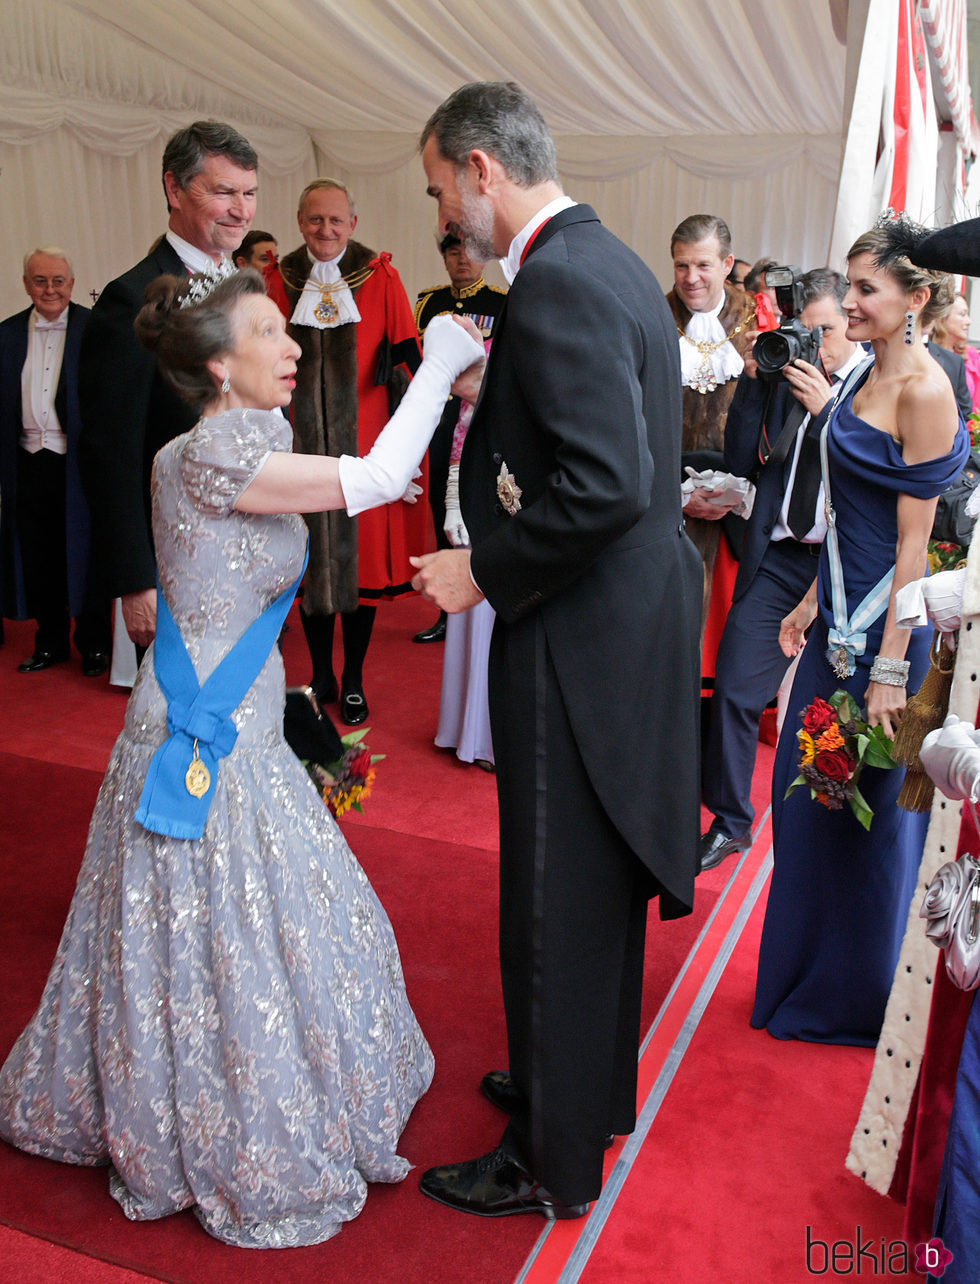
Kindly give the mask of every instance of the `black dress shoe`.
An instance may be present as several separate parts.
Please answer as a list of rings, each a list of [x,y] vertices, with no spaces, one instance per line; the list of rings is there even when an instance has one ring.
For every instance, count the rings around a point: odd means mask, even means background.
[[[513,1114],[524,1106],[524,1096],[507,1071],[497,1070],[485,1074],[481,1081],[481,1092],[494,1106],[508,1114]]]
[[[362,691],[353,689],[341,689],[340,708],[341,719],[346,725],[355,726],[364,722],[368,715],[368,707]]]
[[[439,617],[434,624],[414,635],[412,641],[416,643],[444,642],[446,634],[446,612],[441,612]]]
[[[716,867],[730,854],[744,850],[752,845],[751,831],[746,833],[737,838],[732,838],[718,830],[708,830],[701,838],[699,844],[699,872],[704,872]]]
[[[69,657],[67,650],[54,652],[46,649],[38,649],[18,665],[18,672],[27,673],[45,670],[54,664],[67,661]]]
[[[589,1204],[571,1205],[556,1199],[519,1163],[499,1148],[489,1154],[463,1163],[432,1168],[422,1175],[419,1185],[425,1195],[451,1208],[485,1217],[494,1217],[530,1212],[540,1213],[549,1220],[579,1218],[588,1212]]]
[[[109,667],[108,657],[104,652],[96,651],[84,655],[82,661],[82,674],[86,677],[96,677],[106,673]]]

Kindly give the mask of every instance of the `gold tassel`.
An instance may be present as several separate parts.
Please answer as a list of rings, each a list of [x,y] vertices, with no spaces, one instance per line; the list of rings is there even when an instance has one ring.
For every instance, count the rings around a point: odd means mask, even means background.
[[[926,812],[931,806],[934,790],[934,784],[923,769],[919,753],[925,736],[931,731],[941,727],[948,710],[955,656],[948,646],[943,635],[937,630],[930,649],[930,667],[919,689],[909,700],[903,712],[893,746],[893,755],[897,762],[906,764],[906,774],[897,797],[898,805],[911,812]]]

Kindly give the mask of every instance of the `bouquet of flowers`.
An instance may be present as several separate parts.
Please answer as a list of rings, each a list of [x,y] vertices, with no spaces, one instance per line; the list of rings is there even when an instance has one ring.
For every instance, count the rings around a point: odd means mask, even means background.
[[[827,702],[818,696],[801,715],[803,726],[796,734],[800,750],[799,773],[786,791],[786,797],[799,785],[809,786],[811,797],[830,809],[841,809],[846,801],[865,830],[870,828],[873,812],[858,789],[858,778],[865,765],[889,770],[896,765],[892,755],[892,743],[880,726],[870,727],[860,718],[852,697],[838,689]]]
[[[965,565],[967,550],[959,545],[951,542],[930,540],[928,544],[928,566],[930,575],[945,570],[953,570]]]
[[[365,727],[340,737],[344,752],[339,760],[325,766],[310,760],[306,761],[307,770],[333,815],[338,819],[348,808],[363,814],[362,802],[370,792],[375,780],[374,764],[384,758],[384,754],[372,754],[367,746],[362,743],[369,730]]]

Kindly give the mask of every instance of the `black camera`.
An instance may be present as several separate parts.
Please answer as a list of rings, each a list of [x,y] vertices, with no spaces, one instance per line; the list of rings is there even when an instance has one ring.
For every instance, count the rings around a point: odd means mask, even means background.
[[[756,362],[758,378],[766,382],[785,380],[784,368],[797,359],[818,367],[822,330],[819,326],[809,331],[797,318],[804,305],[804,293],[800,269],[790,266],[769,268],[764,274],[765,285],[774,288],[778,305],[784,319],[777,329],[761,333],[753,346],[753,357]]]

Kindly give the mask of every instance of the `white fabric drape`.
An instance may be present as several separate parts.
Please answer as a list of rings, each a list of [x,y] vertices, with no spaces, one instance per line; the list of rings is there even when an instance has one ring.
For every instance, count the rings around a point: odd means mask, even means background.
[[[260,194],[256,224],[276,234],[283,252],[298,245],[294,199],[316,173],[330,173],[351,184],[359,212],[358,238],[391,251],[411,293],[443,279],[434,241],[434,215],[416,153],[419,128],[438,101],[465,79],[514,78],[533,92],[557,138],[562,175],[571,195],[594,204],[606,224],[632,244],[669,285],[669,233],[680,219],[695,211],[718,212],[732,225],[738,254],[752,261],[764,252],[808,266],[824,261],[836,190],[842,126],[844,1],[666,0],[494,0],[225,0],[0,0],[0,208],[7,258],[0,280],[0,316],[21,306],[19,256],[40,241],[63,243],[75,259],[78,302],[141,256],[166,223],[158,166],[163,144],[173,129],[200,116],[229,120],[251,140],[260,156]]]

